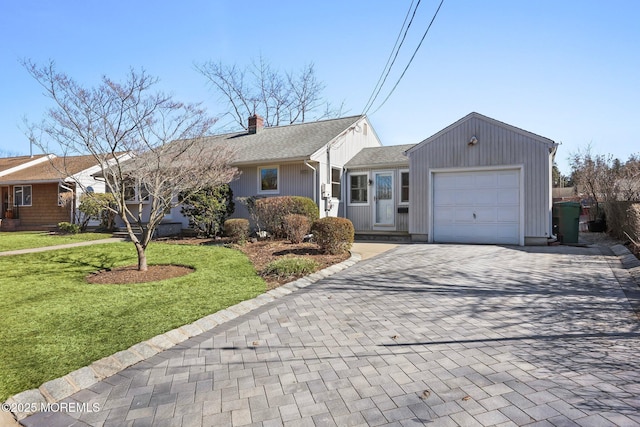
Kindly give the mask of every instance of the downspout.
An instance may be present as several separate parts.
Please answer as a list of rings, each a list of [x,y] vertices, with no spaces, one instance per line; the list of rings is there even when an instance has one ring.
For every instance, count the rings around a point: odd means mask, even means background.
[[[343,216],[344,218],[348,218],[347,207],[348,206],[347,199],[347,184],[348,186],[347,170],[344,166],[342,169],[341,184],[340,186],[341,190],[341,200],[340,198],[343,209]]]
[[[327,181],[326,185],[328,190],[326,190],[325,194],[331,192],[332,184],[332,171],[330,150],[342,137],[346,137],[347,134],[355,129],[356,129],[357,124],[346,129],[331,141],[327,145],[326,149],[327,173]],[[323,193],[323,197],[325,202],[325,215],[328,216],[330,211],[332,207],[331,201],[331,197],[327,197],[325,198]]]
[[[313,171],[313,199],[316,204],[319,205],[319,202],[317,198],[317,169],[309,164],[307,159],[304,159],[304,164]]]
[[[326,152],[327,170],[327,179],[326,188],[326,192],[330,191],[331,187],[331,175],[332,171],[331,164],[331,155],[330,157],[331,144],[328,144]],[[329,197],[325,197],[325,216],[329,216],[329,213],[331,209],[331,201]]]
[[[548,179],[550,180],[549,190],[550,192],[548,200],[549,206],[549,211],[547,217],[547,222],[546,227],[548,231],[548,238],[556,239],[557,241],[558,236],[554,235],[553,230],[553,194],[552,196],[553,188],[553,179],[552,174],[554,160],[556,155],[559,144],[554,142],[549,148],[549,175]]]
[[[74,222],[74,217],[73,213],[74,211],[75,203],[74,199],[72,199],[72,203],[70,203],[70,221],[69,221],[72,225]],[[71,192],[74,196],[75,198],[75,193],[73,189],[64,185],[65,184],[59,183],[59,186],[64,189]]]

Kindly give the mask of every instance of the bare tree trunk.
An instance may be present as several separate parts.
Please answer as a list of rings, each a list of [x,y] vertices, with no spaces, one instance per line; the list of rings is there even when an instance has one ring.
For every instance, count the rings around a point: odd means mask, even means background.
[[[135,242],[135,247],[137,252],[138,260],[138,271],[148,271],[147,258],[145,250],[143,246],[140,242]]]

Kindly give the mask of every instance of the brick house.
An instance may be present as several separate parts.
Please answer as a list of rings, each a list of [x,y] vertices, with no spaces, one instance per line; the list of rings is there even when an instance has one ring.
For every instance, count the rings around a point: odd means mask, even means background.
[[[96,192],[104,192],[104,183],[90,176],[101,169],[92,155],[59,157],[50,154],[31,157],[26,156],[0,159],[0,184],[1,218],[0,229],[4,231],[25,230],[46,230],[57,226],[60,221],[74,222],[74,216],[79,203],[79,199],[83,191],[76,183],[79,179],[85,189]]]

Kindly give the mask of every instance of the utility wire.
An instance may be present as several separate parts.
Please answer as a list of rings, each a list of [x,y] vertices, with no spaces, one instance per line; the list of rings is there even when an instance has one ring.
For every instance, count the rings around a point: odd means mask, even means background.
[[[412,23],[421,0],[418,0],[410,20],[406,28],[405,25],[413,7],[413,0],[412,1],[400,30],[394,46],[390,54],[386,64],[372,93],[363,110],[363,115],[367,113],[377,98],[393,66],[406,37],[408,31]],[[404,28],[404,34],[399,44],[398,43],[403,32]]]
[[[386,102],[395,90],[404,76],[416,55],[427,35],[431,27],[437,16],[440,9],[444,2],[444,0],[441,0],[439,5],[432,18],[421,40],[416,48],[407,65],[397,81],[387,96],[380,105],[372,114],[375,114]]]

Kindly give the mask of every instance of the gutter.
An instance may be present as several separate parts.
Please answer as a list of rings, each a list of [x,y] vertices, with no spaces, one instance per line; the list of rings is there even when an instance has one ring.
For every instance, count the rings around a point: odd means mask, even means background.
[[[409,163],[381,163],[379,164],[374,164],[352,165],[345,165],[344,168],[349,171],[353,170],[362,169],[377,169],[400,168],[405,169],[409,168]]]
[[[304,156],[306,157],[286,158],[280,158],[282,159],[275,158],[259,160],[255,160],[242,162],[231,162],[230,165],[235,167],[250,166],[255,166],[275,164],[289,163],[302,162],[309,160],[311,156]]]

